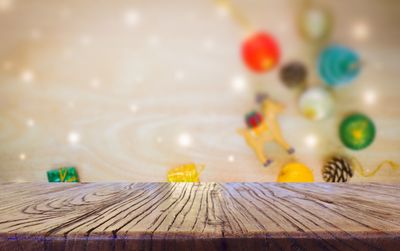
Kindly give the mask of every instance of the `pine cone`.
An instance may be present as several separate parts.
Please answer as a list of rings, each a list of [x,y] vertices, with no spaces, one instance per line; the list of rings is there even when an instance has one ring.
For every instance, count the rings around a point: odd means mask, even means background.
[[[351,165],[349,161],[343,157],[339,157],[335,156],[328,160],[324,165],[322,169],[322,175],[323,179],[327,182],[347,182],[353,175],[353,170]]]

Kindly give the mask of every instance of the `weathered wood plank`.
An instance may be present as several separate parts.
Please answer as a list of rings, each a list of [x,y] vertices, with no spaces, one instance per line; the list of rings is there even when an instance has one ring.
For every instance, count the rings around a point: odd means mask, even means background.
[[[395,250],[400,243],[400,185],[366,184],[328,184],[324,183],[304,184],[248,183],[132,183],[95,183],[65,184],[26,183],[22,184],[2,184],[0,198],[0,250],[247,250]]]

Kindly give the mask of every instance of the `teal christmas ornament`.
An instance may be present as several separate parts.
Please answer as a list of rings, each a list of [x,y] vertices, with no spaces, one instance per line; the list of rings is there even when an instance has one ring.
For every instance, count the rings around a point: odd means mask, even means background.
[[[328,85],[333,87],[349,83],[353,80],[359,75],[361,67],[360,59],[358,54],[350,49],[339,45],[331,45],[323,50],[320,55],[318,61],[317,66],[320,76],[324,82]]]

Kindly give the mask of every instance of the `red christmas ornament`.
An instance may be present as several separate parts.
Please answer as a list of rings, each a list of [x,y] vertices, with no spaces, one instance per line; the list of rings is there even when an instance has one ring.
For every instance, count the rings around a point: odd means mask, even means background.
[[[274,38],[270,35],[264,32],[259,32],[254,34],[245,40],[242,45],[242,54],[243,60],[248,67],[252,70],[259,73],[268,71],[269,70],[279,63],[280,54],[280,50],[278,45]]]
[[[254,128],[261,124],[263,120],[263,118],[262,114],[256,111],[251,111],[253,112],[249,112],[245,117],[246,123],[249,129],[250,128]]]

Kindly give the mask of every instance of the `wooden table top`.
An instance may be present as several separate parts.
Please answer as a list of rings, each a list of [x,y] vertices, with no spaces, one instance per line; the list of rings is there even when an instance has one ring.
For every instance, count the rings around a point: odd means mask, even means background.
[[[332,184],[324,183],[302,184],[274,183],[84,183],[72,184],[24,183],[20,184],[9,183],[0,185],[0,250],[266,250],[393,250],[400,242],[400,185],[370,183],[366,184]]]

